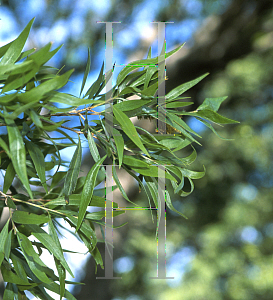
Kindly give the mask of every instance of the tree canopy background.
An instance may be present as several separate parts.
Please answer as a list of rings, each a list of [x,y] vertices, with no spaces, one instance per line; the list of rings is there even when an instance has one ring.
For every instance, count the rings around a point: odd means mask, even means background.
[[[209,76],[188,92],[187,96],[191,97],[196,108],[205,97],[228,96],[221,109],[221,114],[242,122],[238,125],[218,129],[219,135],[235,140],[225,142],[191,119],[186,120],[196,131],[203,132],[202,147],[198,147],[199,160],[195,163],[196,170],[201,170],[204,163],[207,172],[204,178],[195,181],[195,191],[188,197],[175,199],[175,207],[187,216],[187,220],[167,210],[167,275],[176,277],[168,280],[155,280],[148,278],[156,275],[156,253],[155,226],[148,211],[126,213],[127,226],[115,230],[114,247],[116,276],[122,276],[122,280],[97,280],[95,276],[103,276],[104,270],[95,275],[93,263],[87,262],[82,278],[86,285],[74,289],[73,293],[78,299],[137,300],[141,299],[230,300],[273,299],[272,249],[273,245],[272,165],[273,129],[272,119],[273,111],[273,70],[273,2],[269,0],[246,0],[143,1],[89,1],[55,0],[39,1],[2,1],[0,8],[0,40],[2,44],[15,38],[32,17],[36,16],[30,39],[32,47],[41,47],[51,40],[55,40],[54,47],[65,43],[53,64],[58,68],[76,68],[69,93],[78,94],[80,87],[77,83],[82,79],[87,57],[87,47],[91,48],[91,75],[96,76],[104,58],[104,43],[105,25],[96,21],[123,21],[113,25],[114,57],[118,64],[124,64],[136,58],[143,58],[151,44],[153,55],[157,55],[156,26],[150,21],[172,21],[174,24],[166,24],[166,34],[167,50],[187,41],[180,53],[167,62],[167,73],[166,92],[175,86],[210,71]],[[145,201],[138,193],[134,184],[126,186],[130,199],[140,202]],[[85,156],[86,165],[94,163],[90,156]]]

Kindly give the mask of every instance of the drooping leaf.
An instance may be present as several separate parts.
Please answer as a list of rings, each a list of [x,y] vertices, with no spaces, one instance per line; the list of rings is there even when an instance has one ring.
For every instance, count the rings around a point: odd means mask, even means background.
[[[78,231],[81,225],[85,215],[87,207],[89,206],[90,201],[91,201],[95,185],[97,175],[99,170],[101,166],[106,157],[106,155],[103,157],[98,161],[97,161],[87,174],[85,182],[82,193],[81,200],[79,208],[79,212],[77,224],[76,231]]]
[[[32,244],[27,237],[23,234],[19,232],[16,233],[20,247],[28,264],[30,269],[41,282],[47,283],[51,283],[51,281],[46,275],[44,271],[43,267],[47,267],[46,266],[42,261],[39,256],[35,251],[32,245]]]
[[[4,118],[7,125],[8,136],[9,140],[9,148],[12,162],[16,173],[23,184],[27,190],[27,191],[31,198],[33,198],[32,192],[30,188],[27,175],[26,164],[26,159],[25,148],[22,137],[17,126],[16,125],[14,121],[8,118]]]
[[[11,185],[14,179],[16,173],[15,171],[12,163],[10,163],[7,168],[6,171],[4,179],[4,183],[3,192],[6,193],[7,193],[7,192]]]
[[[65,284],[66,272],[64,267],[61,263],[59,259],[57,259],[54,255],[54,259],[57,270],[59,276],[60,288],[60,300],[64,297],[65,291]],[[50,220],[48,224],[49,226],[49,232],[53,239],[56,244],[58,245],[59,249],[63,250],[62,249],[57,233],[53,224],[52,220]]]
[[[29,282],[22,279],[17,275],[10,270],[9,270],[3,266],[1,268],[2,275],[5,282],[8,282],[16,284],[27,285],[25,286],[32,285]]]
[[[129,199],[125,191],[120,182],[117,174],[115,168],[115,166],[112,167],[112,172],[114,180],[116,183],[118,187],[121,192],[123,197],[129,202],[135,205],[138,205],[136,204]]]
[[[31,232],[33,236],[34,236],[60,261],[63,266],[69,273],[73,278],[74,276],[63,255],[63,252],[61,247],[59,243],[56,243],[52,237],[46,232],[43,229],[36,225],[32,224],[33,225],[26,225],[26,229],[27,227]]]
[[[220,136],[210,123],[201,118],[197,117],[195,118],[204,124],[216,134],[220,139],[228,141],[234,140],[232,139],[224,138]]]
[[[130,119],[126,116],[126,114],[121,111],[114,106],[113,105],[113,110],[114,114],[122,129],[129,138],[142,150],[145,154],[149,156],[149,154],[141,141],[135,128],[133,124]]]
[[[97,147],[97,146],[92,135],[90,130],[88,130],[87,135],[88,143],[90,152],[95,162],[99,161],[100,157]]]
[[[1,265],[4,258],[5,249],[5,245],[8,235],[8,230],[9,222],[8,220],[0,233],[0,254],[2,253],[3,254],[2,257],[0,256],[0,265]]]
[[[138,173],[143,174],[141,175],[147,176],[158,177],[158,166],[155,166],[149,165],[148,168],[144,168],[132,167],[132,169]],[[165,178],[169,179],[175,182],[177,181],[172,175],[167,172],[165,172]]]
[[[64,190],[63,190],[66,197],[68,197],[74,190],[75,189],[80,170],[82,158],[82,152],[80,136],[78,138],[78,144],[76,149],[73,155],[66,177],[65,176]]]
[[[23,280],[27,282],[28,281],[26,272],[20,258],[12,252],[11,253],[10,258],[11,258],[13,265],[17,275]]]
[[[119,162],[119,169],[121,166],[123,161],[124,145],[124,140],[122,136],[118,130],[114,128],[113,129],[113,136],[115,143],[117,151],[118,158]]]
[[[166,195],[166,203],[169,209],[177,213],[186,219],[189,219],[186,216],[174,208],[172,203],[170,195],[168,191],[168,190],[165,191]]]
[[[27,140],[25,140],[25,145],[26,143],[27,148],[35,167],[37,173],[42,185],[44,188],[46,192],[48,192],[47,183],[46,185],[45,166],[45,159],[43,154],[39,147],[34,143]]]

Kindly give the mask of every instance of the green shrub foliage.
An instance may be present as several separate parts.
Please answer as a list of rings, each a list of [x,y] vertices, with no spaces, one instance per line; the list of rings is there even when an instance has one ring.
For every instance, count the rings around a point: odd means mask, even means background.
[[[158,119],[158,99],[156,95],[158,87],[158,57],[152,58],[149,50],[148,58],[130,63],[121,70],[112,91],[112,96],[108,100],[102,91],[111,76],[112,70],[104,75],[104,64],[97,79],[83,96],[83,92],[90,67],[90,55],[89,55],[81,89],[80,97],[58,91],[66,85],[73,70],[63,73],[45,64],[56,54],[60,47],[51,51],[51,43],[38,50],[32,49],[22,52],[30,31],[33,19],[16,39],[0,49],[0,124],[1,128],[0,143],[0,157],[1,171],[4,177],[3,189],[0,193],[0,210],[9,209],[9,217],[0,234],[0,262],[3,279],[7,283],[3,299],[28,299],[25,294],[26,289],[39,299],[52,299],[47,293],[45,289],[52,291],[68,299],[75,299],[65,288],[65,284],[71,283],[66,280],[66,273],[73,274],[65,259],[58,235],[59,219],[63,219],[73,228],[92,256],[96,265],[104,266],[98,247],[94,224],[104,225],[104,211],[93,213],[87,212],[88,206],[105,207],[104,192],[95,188],[104,180],[105,169],[103,165],[116,165],[126,171],[138,181],[139,187],[157,207],[158,165],[165,165],[165,178],[171,182],[174,192],[181,196],[186,196],[194,190],[193,180],[205,176],[205,170],[200,173],[187,168],[195,160],[197,155],[193,145],[200,136],[189,127],[182,119],[183,115],[193,116],[215,132],[212,123],[220,124],[237,123],[218,114],[217,110],[226,97],[206,99],[195,111],[184,111],[183,107],[191,105],[182,94],[202,80],[207,74],[177,87],[166,95],[164,109],[167,134],[152,133],[132,124],[131,117]],[[85,177],[81,176],[82,142],[87,140],[94,164]],[[53,255],[58,272],[57,276],[40,258],[40,254],[46,249]],[[76,145],[72,159],[69,163],[62,160],[60,150]],[[64,126],[67,121],[64,116],[78,117],[78,125],[74,127]],[[113,177],[124,198],[130,201],[120,183],[114,167]],[[170,191],[166,189],[166,203],[169,208],[177,212],[172,205]],[[186,147],[192,147],[192,153],[186,157],[180,157]],[[183,191],[185,178],[191,185],[191,191]],[[106,126],[107,113],[113,119],[113,126]],[[90,126],[89,122],[94,115],[99,116],[94,125]],[[181,47],[165,54],[165,59],[176,53]],[[78,134],[78,139],[71,138],[69,131]],[[30,236],[34,236],[39,242],[30,241]],[[134,100],[127,100],[132,95],[139,96]],[[116,209],[114,216],[124,212]],[[60,166],[68,168],[66,172],[60,170]],[[109,103],[109,107],[105,109],[105,100]],[[113,207],[119,207],[114,201]],[[48,231],[42,229],[47,225]]]

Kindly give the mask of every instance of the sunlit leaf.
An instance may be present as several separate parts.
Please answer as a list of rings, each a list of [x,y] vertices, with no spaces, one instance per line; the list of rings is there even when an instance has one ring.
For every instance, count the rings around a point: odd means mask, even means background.
[[[15,63],[18,58],[21,54],[21,52],[25,44],[27,39],[32,25],[34,21],[34,17],[28,24],[18,37],[12,42],[5,53],[0,62],[0,65],[5,65],[11,63]]]

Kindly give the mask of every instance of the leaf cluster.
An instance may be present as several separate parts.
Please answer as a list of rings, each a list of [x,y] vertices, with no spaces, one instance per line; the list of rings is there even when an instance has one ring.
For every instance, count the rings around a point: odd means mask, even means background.
[[[199,135],[190,128],[182,118],[189,115],[195,117],[215,132],[212,123],[225,124],[237,122],[217,114],[220,105],[226,97],[206,99],[195,111],[184,111],[184,107],[189,106],[193,102],[185,102],[181,95],[204,78],[207,74],[177,87],[165,95],[165,105],[159,105],[157,93],[159,83],[158,57],[152,58],[150,50],[147,58],[130,63],[120,71],[110,97],[102,92],[107,83],[111,78],[113,70],[105,72],[103,64],[96,81],[83,94],[91,63],[89,51],[87,64],[79,97],[59,91],[66,85],[73,70],[62,74],[46,64],[56,53],[60,47],[51,51],[51,43],[38,50],[32,49],[23,51],[33,21],[32,19],[19,36],[12,42],[0,48],[0,125],[4,132],[0,136],[0,163],[4,181],[3,189],[0,193],[0,208],[9,210],[9,217],[0,234],[0,262],[3,279],[7,284],[3,299],[27,299],[26,290],[41,299],[52,299],[46,290],[55,291],[61,298],[76,299],[65,288],[65,284],[71,284],[66,279],[66,273],[73,274],[65,259],[58,233],[61,219],[75,229],[75,233],[84,244],[97,265],[103,266],[103,262],[97,246],[98,241],[94,226],[104,226],[105,211],[89,212],[88,207],[105,207],[105,188],[96,188],[105,179],[105,164],[112,165],[112,173],[116,186],[127,201],[131,202],[121,184],[115,166],[123,169],[138,182],[140,188],[146,193],[151,204],[158,208],[158,178],[162,176],[171,182],[174,192],[181,196],[186,196],[194,190],[193,179],[204,177],[205,171],[199,172],[188,169],[189,165],[195,161],[197,155],[193,145]],[[146,118],[159,120],[159,108],[165,112],[163,120],[170,134],[152,133],[132,123],[131,117]],[[85,176],[81,176],[82,154],[82,140],[87,140],[90,151],[95,163]],[[53,255],[57,271],[57,276],[39,257],[46,250]],[[61,158],[60,151],[72,146],[76,147],[69,165]],[[78,117],[78,126],[73,127],[65,126],[66,117]],[[170,191],[166,190],[166,204],[171,210],[176,211],[172,204]],[[188,146],[192,148],[192,153],[185,157],[181,157],[182,150]],[[165,54],[165,59],[176,53],[181,46]],[[188,192],[184,190],[185,179],[189,181],[191,188]],[[77,142],[70,136],[69,131],[78,134]],[[117,216],[125,211],[115,209],[112,215]],[[112,202],[113,208],[117,209],[119,204]],[[136,100],[129,100],[131,95],[137,96]],[[159,166],[164,166],[163,172],[159,172]],[[98,116],[99,120],[93,120],[91,116]],[[67,171],[61,171],[59,167],[64,167]],[[90,121],[95,122],[95,126],[90,125]]]

